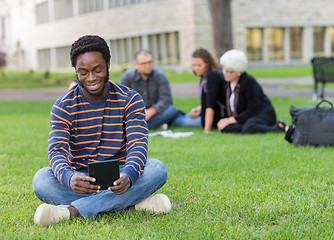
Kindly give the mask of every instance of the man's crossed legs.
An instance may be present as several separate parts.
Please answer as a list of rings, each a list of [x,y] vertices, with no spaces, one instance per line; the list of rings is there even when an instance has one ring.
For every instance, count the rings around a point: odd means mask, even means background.
[[[142,175],[125,194],[118,195],[108,190],[102,190],[98,193],[90,194],[78,194],[74,192],[68,187],[63,185],[55,178],[53,173],[49,167],[41,168],[35,175],[33,182],[33,188],[37,198],[46,203],[39,206],[36,211],[34,219],[35,223],[39,225],[47,225],[55,223],[63,219],[70,219],[69,205],[75,207],[81,216],[88,218],[95,218],[99,213],[108,212],[119,212],[131,206],[138,210],[147,210],[153,212],[169,212],[171,209],[171,205],[167,196],[163,194],[151,195],[164,185],[167,179],[167,171],[163,163],[157,159],[149,158],[147,161]],[[123,166],[119,166],[121,171]]]

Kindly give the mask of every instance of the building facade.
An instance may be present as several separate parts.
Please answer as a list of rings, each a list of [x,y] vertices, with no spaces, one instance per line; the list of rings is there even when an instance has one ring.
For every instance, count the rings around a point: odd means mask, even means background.
[[[213,53],[214,44],[211,12],[209,8],[208,0],[57,0],[0,0],[0,4],[6,3],[8,7],[3,21],[10,26],[9,41],[6,48],[8,68],[23,70],[50,71],[70,71],[69,51],[72,43],[79,37],[86,34],[98,34],[108,41],[112,53],[112,68],[126,68],[132,65],[135,52],[142,48],[152,51],[156,64],[164,68],[169,68],[181,71],[191,69],[191,54],[197,47],[204,47]],[[334,11],[334,2],[330,0],[283,0],[279,1],[265,0],[231,0],[233,47],[246,52],[251,66],[264,65],[274,65],[309,64],[310,59],[314,56],[329,56],[334,54],[334,19],[330,17]]]
[[[284,0],[280,1],[260,0],[232,0],[233,28],[233,38],[234,46],[247,52],[248,58],[253,65],[257,63],[260,64],[309,64],[312,57],[319,56],[330,56],[334,55],[334,20],[331,16],[334,10],[334,2],[329,0],[320,0],[316,1],[308,0]]]
[[[0,0],[0,47],[0,67],[5,66],[7,63],[7,51],[10,41],[9,36],[9,8],[5,0]]]

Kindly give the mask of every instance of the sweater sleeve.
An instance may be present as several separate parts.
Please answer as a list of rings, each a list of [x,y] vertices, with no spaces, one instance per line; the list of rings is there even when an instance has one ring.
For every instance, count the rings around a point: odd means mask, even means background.
[[[128,102],[125,111],[125,125],[127,141],[127,155],[125,165],[123,172],[127,174],[130,179],[133,185],[143,172],[146,163],[148,146],[148,131],[147,124],[145,118],[145,106],[143,101],[141,97],[138,93],[135,93]]]
[[[242,124],[248,120],[251,117],[255,115],[261,110],[262,104],[262,90],[260,86],[256,81],[256,80],[250,77],[247,81],[243,89],[240,89],[239,96],[239,102],[243,101],[244,108],[239,112],[237,114],[236,119],[238,123]]]
[[[70,164],[68,159],[70,142],[70,131],[72,124],[70,120],[70,114],[65,110],[61,107],[56,102],[51,111],[50,124],[50,131],[48,141],[48,153],[49,163],[52,170],[55,176],[60,183],[67,186],[70,186],[70,179],[74,172]]]
[[[209,72],[207,76],[207,95],[206,93],[207,101],[207,108],[211,108],[214,109],[217,102],[219,98],[219,94],[223,91],[221,91],[223,81],[221,77],[218,75],[211,72]]]

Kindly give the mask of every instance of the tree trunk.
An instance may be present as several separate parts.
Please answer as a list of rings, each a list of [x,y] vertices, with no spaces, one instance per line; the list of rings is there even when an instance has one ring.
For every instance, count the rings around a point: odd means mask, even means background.
[[[233,48],[232,35],[231,12],[231,0],[208,0],[212,18],[213,26],[213,33],[214,43],[215,54],[218,58],[225,52]]]

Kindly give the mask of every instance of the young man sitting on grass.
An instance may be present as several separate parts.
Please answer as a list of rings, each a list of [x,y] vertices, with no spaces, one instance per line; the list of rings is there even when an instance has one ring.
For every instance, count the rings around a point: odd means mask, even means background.
[[[48,143],[48,154],[50,166],[40,169],[35,175],[33,181],[33,188],[37,198],[45,203],[37,208],[34,218],[35,225],[49,225],[64,219],[69,219],[75,217],[93,218],[100,213],[109,212],[118,212],[125,209],[146,210],[153,212],[169,212],[172,207],[167,196],[163,194],[151,195],[165,184],[167,177],[167,171],[163,163],[156,159],[147,159],[148,131],[145,119],[145,106],[141,97],[138,93],[125,86],[109,81],[110,52],[106,41],[98,36],[87,35],[80,38],[73,43],[70,54],[72,65],[75,69],[78,83],[65,94],[57,100],[52,109],[50,123],[51,128]],[[111,159],[119,159],[120,176],[108,189],[102,190],[100,186],[92,184],[97,180],[88,176],[87,163],[105,161]]]

